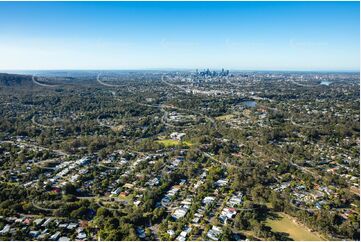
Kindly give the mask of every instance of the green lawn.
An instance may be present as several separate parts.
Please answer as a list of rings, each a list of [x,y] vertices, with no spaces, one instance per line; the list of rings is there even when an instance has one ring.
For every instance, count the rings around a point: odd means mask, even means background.
[[[303,240],[304,241],[315,241],[324,240],[316,234],[309,231],[305,228],[303,226],[299,225],[294,222],[289,218],[282,213],[276,213],[281,217],[274,220],[270,219],[267,219],[266,225],[270,226],[274,232],[281,232],[288,233],[290,238],[297,241]]]
[[[161,140],[155,141],[162,144],[166,147],[169,147],[181,145],[192,146],[192,143],[188,141],[184,141],[182,142],[177,140],[167,139],[163,139],[165,140]]]

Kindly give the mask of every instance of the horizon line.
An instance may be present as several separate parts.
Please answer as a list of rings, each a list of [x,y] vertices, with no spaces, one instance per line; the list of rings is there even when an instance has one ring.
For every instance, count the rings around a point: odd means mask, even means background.
[[[360,69],[357,70],[353,69],[245,69],[227,68],[223,67],[213,68],[204,67],[200,68],[174,68],[171,67],[167,68],[115,68],[93,69],[89,69],[85,68],[81,69],[70,68],[58,69],[0,69],[0,72],[13,71],[30,71],[28,72],[37,71],[164,71],[170,71],[168,70],[177,71],[182,71],[203,70],[222,70],[222,69],[231,71],[250,72],[255,72],[259,71],[264,72],[264,71],[275,72],[360,72]]]

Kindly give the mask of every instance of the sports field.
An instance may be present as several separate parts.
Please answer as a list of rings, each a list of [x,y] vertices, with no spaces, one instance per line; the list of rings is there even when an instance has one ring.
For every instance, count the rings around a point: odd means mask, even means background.
[[[270,226],[274,232],[281,232],[288,233],[290,238],[297,241],[303,240],[304,241],[315,241],[324,240],[316,234],[311,232],[303,226],[295,222],[283,213],[276,213],[278,214],[280,218],[274,220],[270,219],[267,219],[266,225]]]

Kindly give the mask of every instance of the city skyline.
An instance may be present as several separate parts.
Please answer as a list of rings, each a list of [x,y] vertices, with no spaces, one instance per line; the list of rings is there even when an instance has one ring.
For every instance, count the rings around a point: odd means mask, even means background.
[[[82,70],[105,69],[207,69],[253,70],[290,71],[359,71],[360,34],[359,29],[359,2],[170,2],[15,2],[11,3],[0,2],[0,53],[0,70],[49,70],[72,69]]]

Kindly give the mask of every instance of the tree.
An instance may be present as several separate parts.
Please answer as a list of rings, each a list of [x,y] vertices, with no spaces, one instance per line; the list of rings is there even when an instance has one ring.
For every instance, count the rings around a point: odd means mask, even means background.
[[[96,216],[99,217],[106,217],[111,216],[111,212],[105,208],[101,207],[100,206],[97,210]]]
[[[73,184],[69,183],[66,183],[65,187],[64,185],[64,190],[65,194],[69,194],[76,195],[77,191],[76,193],[76,188]]]
[[[80,207],[80,208],[75,210],[71,212],[70,217],[72,218],[85,219],[88,211],[86,207]]]
[[[228,241],[232,240],[232,232],[229,226],[227,225],[222,228],[222,233],[220,237],[220,240],[224,241]]]

